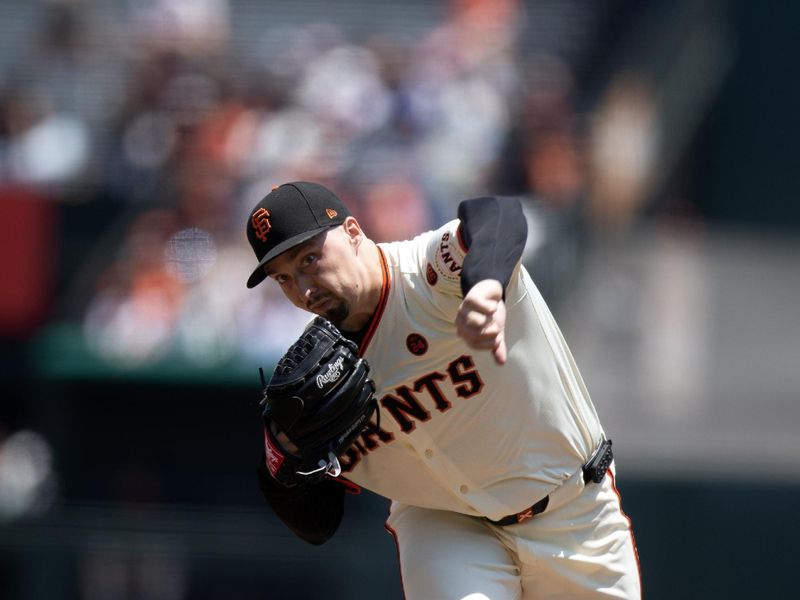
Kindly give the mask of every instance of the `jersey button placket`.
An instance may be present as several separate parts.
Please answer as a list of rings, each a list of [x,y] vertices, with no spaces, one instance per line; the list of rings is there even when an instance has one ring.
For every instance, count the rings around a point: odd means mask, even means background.
[[[462,494],[467,494],[469,491],[469,489],[467,485],[461,485],[459,488],[459,492]]]

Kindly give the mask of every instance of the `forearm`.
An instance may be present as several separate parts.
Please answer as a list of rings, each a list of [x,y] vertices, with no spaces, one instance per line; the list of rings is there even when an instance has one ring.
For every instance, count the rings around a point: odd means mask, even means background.
[[[527,237],[527,223],[520,204],[515,198],[483,197],[462,201],[458,208],[458,217],[461,222],[461,233],[467,249],[461,273],[461,287],[464,297],[477,282],[487,279],[494,279],[500,282],[504,290],[509,282],[512,274],[522,255]]]

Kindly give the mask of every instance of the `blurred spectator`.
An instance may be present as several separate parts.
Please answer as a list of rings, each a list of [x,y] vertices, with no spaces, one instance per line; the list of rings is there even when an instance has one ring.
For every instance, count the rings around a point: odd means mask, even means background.
[[[47,441],[38,433],[28,430],[20,430],[6,436],[0,423],[0,520],[19,518],[23,516],[41,514],[49,508],[54,500],[57,487],[52,465],[53,461],[51,448]]]
[[[493,175],[492,188],[502,193],[532,196],[554,209],[575,210],[584,200],[586,189],[585,164],[579,118],[573,107],[574,81],[569,65],[555,55],[537,54],[527,59],[523,95],[516,108],[515,115]]]
[[[523,108],[528,144],[523,154],[528,183],[532,192],[543,201],[557,208],[569,208],[582,200],[585,192],[584,162],[581,153],[580,135],[578,129],[578,118],[572,106],[574,89],[573,75],[565,62],[552,55],[538,55],[529,62],[529,86]]]
[[[187,55],[212,55],[224,51],[229,35],[229,6],[227,0],[139,0],[131,4],[129,19],[134,33],[134,44],[149,51],[174,50]]]
[[[430,209],[423,192],[413,181],[399,175],[394,177],[387,177],[366,185],[360,191],[362,206],[359,213],[365,229],[374,232],[373,236],[376,241],[389,241],[409,239],[426,230],[432,223]]]
[[[133,222],[127,233],[118,259],[100,281],[99,290],[88,311],[85,325],[88,342],[102,356],[136,362],[147,361],[164,355],[169,348],[173,329],[179,317],[185,291],[183,283],[176,274],[168,270],[164,255],[165,244],[177,227],[176,216],[167,210],[146,212]]]
[[[453,2],[450,20],[434,30],[415,47],[413,61],[409,68],[408,83],[411,106],[422,132],[415,149],[421,181],[429,199],[441,214],[451,215],[459,200],[486,191],[486,184],[509,127],[510,102],[516,92],[519,78],[514,53],[514,44],[518,23],[518,3],[511,1],[495,3],[480,1]]]
[[[591,169],[590,215],[593,223],[599,227],[620,230],[628,228],[646,200],[656,165],[658,126],[654,94],[648,83],[642,76],[631,73],[624,73],[617,76],[608,89],[594,117],[589,154]]]
[[[6,93],[2,99],[2,112],[4,140],[3,147],[3,163],[0,167],[0,176],[8,181],[45,186],[63,184],[73,180],[82,174],[87,165],[90,148],[88,130],[83,122],[71,115],[57,112],[51,99],[43,89],[19,88]]]

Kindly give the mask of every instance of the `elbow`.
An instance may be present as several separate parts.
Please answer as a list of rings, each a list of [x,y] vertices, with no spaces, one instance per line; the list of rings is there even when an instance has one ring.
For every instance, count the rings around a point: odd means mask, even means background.
[[[298,533],[298,537],[309,544],[315,546],[320,546],[327,542],[334,535],[332,534],[329,535],[317,532],[313,532],[315,533],[301,534]]]
[[[309,544],[315,546],[319,546],[325,543],[333,537],[338,528],[340,520],[336,520],[335,522],[326,524],[318,524],[314,527],[304,528],[290,527],[299,538]]]

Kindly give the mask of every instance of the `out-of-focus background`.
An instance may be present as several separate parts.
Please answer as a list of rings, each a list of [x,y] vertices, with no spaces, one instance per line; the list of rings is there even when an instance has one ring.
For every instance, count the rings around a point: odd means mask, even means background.
[[[0,367],[0,599],[173,600],[402,597],[392,540],[382,529],[387,502],[367,493],[349,499],[345,521],[335,540],[315,549],[295,539],[264,506],[253,474],[260,450],[258,365],[268,370],[307,320],[266,285],[249,292],[244,283],[254,261],[242,231],[249,208],[274,185],[294,178],[321,181],[337,191],[376,240],[406,238],[452,218],[459,199],[493,192],[523,200],[531,234],[524,260],[559,319],[615,446],[625,509],[635,521],[646,598],[764,598],[793,596],[800,497],[800,151],[800,4],[789,2],[661,0],[1,0],[0,5]]]

